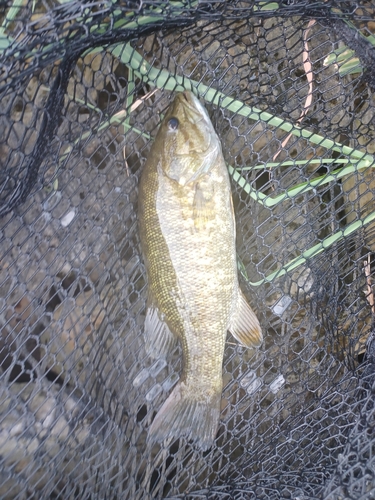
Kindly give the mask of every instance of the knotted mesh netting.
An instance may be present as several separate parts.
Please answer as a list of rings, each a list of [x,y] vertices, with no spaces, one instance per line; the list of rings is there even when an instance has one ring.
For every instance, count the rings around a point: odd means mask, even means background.
[[[245,1],[201,0],[165,1],[7,0],[0,8],[0,162],[0,270],[1,343],[0,348],[0,497],[6,499],[336,499],[375,498],[375,310],[373,288],[375,242],[374,175],[375,2],[371,1]],[[180,376],[182,355],[178,342],[167,359],[152,359],[145,350],[144,321],[148,287],[137,228],[138,181],[155,133],[175,93],[191,89],[207,109],[222,144],[231,179],[237,226],[237,256],[241,287],[261,323],[264,341],[260,349],[245,349],[228,333],[223,364],[223,388],[219,429],[214,445],[204,453],[185,438],[155,444],[146,439],[151,422]]]

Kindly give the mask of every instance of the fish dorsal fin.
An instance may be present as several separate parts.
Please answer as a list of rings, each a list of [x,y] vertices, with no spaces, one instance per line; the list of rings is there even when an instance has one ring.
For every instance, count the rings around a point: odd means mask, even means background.
[[[150,305],[147,309],[144,326],[144,330],[146,339],[145,345],[147,353],[153,358],[166,358],[175,343],[175,337],[166,324],[162,319],[157,307]]]
[[[241,290],[239,293],[236,310],[232,318],[230,325],[228,329],[237,340],[246,347],[258,347],[263,342],[263,338],[259,322],[255,314],[248,304]]]

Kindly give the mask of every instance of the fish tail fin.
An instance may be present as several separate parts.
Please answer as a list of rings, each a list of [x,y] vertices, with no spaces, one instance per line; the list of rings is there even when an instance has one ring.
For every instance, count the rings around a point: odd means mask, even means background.
[[[220,416],[221,386],[211,397],[207,395],[198,394],[191,389],[183,382],[179,382],[167,399],[157,414],[149,430],[149,441],[160,442],[169,438],[173,438],[177,439],[183,437],[193,440],[197,447],[204,451],[211,447],[216,436]]]

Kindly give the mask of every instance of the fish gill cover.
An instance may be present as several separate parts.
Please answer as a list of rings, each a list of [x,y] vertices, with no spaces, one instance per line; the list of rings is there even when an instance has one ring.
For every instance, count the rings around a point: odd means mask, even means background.
[[[375,1],[329,1],[141,1],[9,0],[0,5],[0,324],[0,497],[6,499],[342,499],[373,498],[375,494],[374,426],[375,330],[374,278],[375,240],[374,175]],[[191,91],[206,109],[220,142],[230,179],[236,226],[236,259],[241,290],[259,320],[264,340],[260,347],[244,347],[228,332],[223,354],[220,416],[214,441],[203,451],[190,431],[156,440],[149,439],[152,423],[180,379],[185,358],[182,341],[170,340],[166,357],[150,351],[145,330],[148,282],[138,227],[138,184],[156,133],[177,93]],[[211,284],[224,272],[218,261],[204,280]],[[194,313],[191,300],[182,305],[188,318]],[[205,292],[202,308],[211,300]]]

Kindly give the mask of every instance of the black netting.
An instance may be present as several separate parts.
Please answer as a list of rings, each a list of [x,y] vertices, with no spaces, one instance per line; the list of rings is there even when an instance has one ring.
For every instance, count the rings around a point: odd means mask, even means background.
[[[0,497],[6,499],[295,499],[366,499],[375,498],[375,310],[372,284],[375,266],[374,156],[375,3],[370,1],[145,1],[9,0],[0,6],[0,150],[1,154],[0,191],[0,319]],[[242,289],[260,321],[265,339],[260,349],[244,348],[228,333],[223,364],[223,388],[219,429],[214,446],[204,453],[184,438],[155,445],[147,439],[149,426],[179,377],[183,358],[179,343],[166,359],[152,359],[146,352],[143,332],[148,285],[140,249],[137,217],[139,176],[162,118],[177,91],[192,90],[204,104],[221,141],[231,178],[237,225],[237,256]]]

